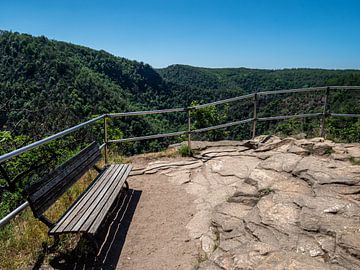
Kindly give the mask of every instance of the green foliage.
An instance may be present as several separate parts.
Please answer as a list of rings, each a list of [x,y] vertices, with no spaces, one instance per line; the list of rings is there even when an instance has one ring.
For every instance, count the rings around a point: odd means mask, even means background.
[[[267,70],[240,68],[219,69],[201,68],[179,65],[175,65],[156,70],[146,64],[114,56],[104,51],[99,51],[71,44],[28,35],[3,31],[0,36],[0,154],[6,153],[91,118],[105,113],[178,107],[199,104],[193,100],[208,102],[232,97],[260,90],[261,91],[325,85],[360,85],[360,70],[351,70],[291,69],[277,70]],[[18,204],[24,197],[23,190],[26,185],[38,180],[41,176],[93,140],[103,142],[104,125],[102,120],[85,129],[45,145],[6,162],[3,167],[14,181],[13,192],[1,192],[0,216]],[[186,116],[183,112],[170,114],[109,119],[108,126],[108,139],[116,139],[177,131],[186,129]],[[300,94],[262,97],[259,102],[259,117],[314,112],[322,111],[322,93]],[[193,128],[202,128],[252,117],[252,100],[244,102],[235,102],[225,106],[212,106],[193,111],[191,115]],[[287,135],[301,132],[317,135],[319,125],[318,118],[301,122],[297,120],[278,122],[258,122],[257,133],[261,134],[277,132]],[[340,141],[360,141],[360,119],[328,118],[326,129],[329,138]],[[111,151],[129,155],[141,152],[156,151],[166,148],[168,144],[180,141],[179,137],[126,143],[111,146]],[[359,92],[332,91],[329,100],[331,111],[341,113],[360,113],[360,97]],[[249,138],[249,126],[241,125],[233,128],[209,131],[195,136],[202,140],[239,139]],[[0,185],[7,185],[3,175],[1,176]]]
[[[218,125],[224,122],[227,118],[227,113],[228,107],[226,107],[224,112],[222,113],[219,112],[216,106],[212,105],[214,106],[209,106],[195,110],[191,110],[191,118],[193,122],[193,128],[198,129]],[[219,129],[215,130],[208,131],[205,135],[207,139],[212,141],[219,140],[227,136],[228,132],[223,129]],[[200,104],[195,101],[191,102],[191,106],[196,106]]]
[[[56,141],[52,141],[45,145],[24,153],[17,157],[11,159],[2,165],[11,181],[10,186],[4,175],[0,175],[0,185],[4,187],[4,191],[0,193],[0,216],[2,216],[10,210],[16,207],[25,198],[24,190],[25,186],[37,181],[41,176],[48,172],[57,165],[61,163],[78,151],[80,146],[74,138],[70,136],[65,139],[60,139]],[[28,136],[22,135],[15,136],[8,131],[0,131],[0,155],[10,152],[20,147],[31,143],[32,141]]]
[[[187,157],[192,155],[192,151],[191,150],[188,146],[187,144],[182,144],[178,150],[179,154],[183,157]]]

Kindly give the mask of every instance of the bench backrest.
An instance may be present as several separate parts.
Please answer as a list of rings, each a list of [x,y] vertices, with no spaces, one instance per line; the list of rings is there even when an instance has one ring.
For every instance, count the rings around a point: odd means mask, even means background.
[[[99,146],[95,141],[92,144],[85,148],[79,153],[55,169],[49,174],[45,176],[37,183],[33,185],[26,190],[28,194],[28,201],[35,217],[39,217],[61,196],[94,165],[99,159],[101,155]]]

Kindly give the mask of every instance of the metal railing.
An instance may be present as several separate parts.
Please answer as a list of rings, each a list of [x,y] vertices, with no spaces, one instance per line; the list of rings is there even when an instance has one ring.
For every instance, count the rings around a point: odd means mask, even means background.
[[[355,113],[351,114],[347,114],[333,113],[329,112],[329,107],[328,98],[331,90],[360,90],[360,86],[330,86],[326,87],[317,87],[268,91],[258,92],[250,94],[199,105],[182,108],[176,108],[159,110],[104,114],[92,119],[67,129],[48,137],[0,156],[0,164],[11,158],[18,156],[21,154],[78,130],[103,119],[104,123],[104,143],[99,147],[104,150],[104,159],[106,164],[108,161],[108,145],[111,143],[119,143],[179,136],[182,135],[187,135],[188,147],[191,152],[191,134],[206,132],[212,130],[220,129],[247,123],[252,122],[252,139],[256,136],[257,121],[268,121],[281,120],[293,118],[306,118],[321,117],[320,122],[320,136],[324,137],[326,121],[327,117],[347,117],[360,118],[360,114]],[[115,140],[109,139],[107,130],[108,128],[107,119],[114,118],[169,113],[175,112],[187,112],[187,130],[169,133],[149,135],[145,136],[126,138]],[[314,113],[291,115],[263,117],[258,117],[258,103],[261,96],[280,94],[314,92],[317,91],[324,91],[324,100],[322,113]],[[197,129],[191,129],[191,112],[205,107],[229,103],[246,99],[252,99],[253,103],[253,117],[223,124]],[[28,202],[25,202],[10,213],[0,220],[0,227],[6,224],[18,214],[28,207]]]

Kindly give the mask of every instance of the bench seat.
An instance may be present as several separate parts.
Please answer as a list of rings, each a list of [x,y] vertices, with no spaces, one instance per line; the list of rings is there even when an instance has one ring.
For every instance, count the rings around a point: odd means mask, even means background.
[[[62,216],[50,230],[49,235],[56,235],[66,233],[74,233],[83,232],[89,234],[94,235],[109,211],[110,208],[118,196],[132,168],[132,166],[128,164],[114,164],[105,169],[101,174],[100,173],[88,188],[73,204]]]

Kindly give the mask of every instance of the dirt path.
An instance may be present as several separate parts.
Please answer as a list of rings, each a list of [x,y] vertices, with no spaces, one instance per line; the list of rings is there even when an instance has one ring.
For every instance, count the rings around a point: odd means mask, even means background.
[[[130,189],[141,191],[140,199],[138,203],[127,234],[117,266],[118,269],[145,269],[149,270],[174,269],[192,269],[196,263],[198,251],[195,244],[188,235],[186,225],[195,213],[195,209],[192,203],[193,199],[184,189],[168,181],[165,176],[154,175],[133,176],[129,180]]]

